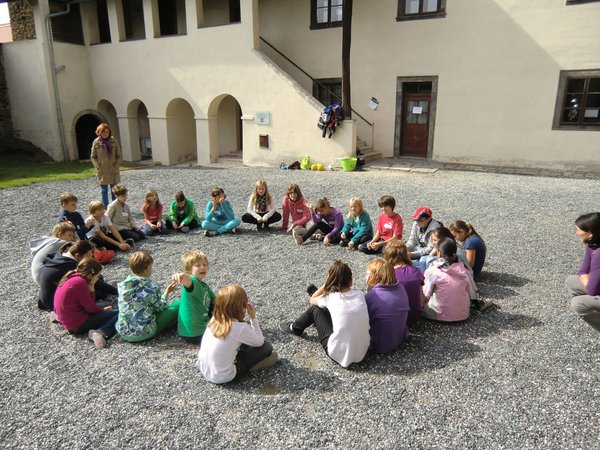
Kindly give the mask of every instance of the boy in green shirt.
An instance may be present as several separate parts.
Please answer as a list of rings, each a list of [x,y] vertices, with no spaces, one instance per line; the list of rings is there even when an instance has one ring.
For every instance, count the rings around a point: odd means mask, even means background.
[[[166,222],[167,229],[173,229],[180,232],[186,232],[192,229],[196,229],[200,227],[200,219],[196,211],[194,203],[190,200],[185,198],[184,192],[180,191],[175,194],[175,199],[170,203],[169,212],[169,217]]]
[[[174,279],[182,285],[182,291],[180,302],[178,317],[178,333],[185,341],[196,344],[201,344],[203,334],[210,319],[211,306],[215,299],[215,294],[204,281],[208,271],[208,260],[205,254],[199,250],[195,250],[184,253],[181,258],[184,268],[184,272],[174,275]]]

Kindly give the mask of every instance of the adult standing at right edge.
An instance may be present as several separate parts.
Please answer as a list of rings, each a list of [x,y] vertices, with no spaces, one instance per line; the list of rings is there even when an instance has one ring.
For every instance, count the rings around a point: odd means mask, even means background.
[[[110,189],[116,184],[120,182],[120,171],[119,166],[122,161],[122,157],[120,147],[116,139],[112,136],[112,132],[108,124],[102,122],[96,129],[97,138],[93,141],[91,152],[91,160],[96,169],[97,181],[101,188],[102,201],[106,208],[109,203],[108,194]],[[115,195],[111,192],[111,198],[115,201]]]
[[[572,297],[571,302],[571,309],[586,322],[596,330],[600,332],[600,213],[596,212],[585,214],[577,218],[575,222],[576,226],[576,233],[582,243],[586,244],[584,257],[577,275],[568,276],[566,280],[566,285]]]

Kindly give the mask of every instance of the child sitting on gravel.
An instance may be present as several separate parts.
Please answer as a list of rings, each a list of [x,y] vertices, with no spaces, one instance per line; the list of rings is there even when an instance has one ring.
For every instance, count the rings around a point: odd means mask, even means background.
[[[359,198],[352,198],[349,203],[349,213],[342,229],[341,236],[340,246],[347,247],[352,250],[357,249],[359,245],[365,243],[373,238],[373,230],[369,214],[364,209],[362,200]]]
[[[118,250],[127,251],[131,249],[134,244],[133,238],[124,239],[106,214],[104,204],[100,201],[92,201],[88,208],[90,216],[86,219],[86,223],[93,219],[93,227],[88,231],[87,236],[96,246],[106,248],[112,250]]]
[[[179,307],[178,320],[178,333],[185,341],[195,344],[201,344],[203,335],[210,318],[212,304],[215,298],[215,294],[204,281],[208,271],[208,260],[205,254],[199,250],[195,250],[184,253],[181,258],[182,263],[184,267],[184,272],[173,275],[173,279],[182,285],[182,289]]]
[[[243,375],[273,366],[278,360],[278,354],[274,352],[270,343],[265,341],[257,319],[254,307],[248,301],[247,293],[240,285],[229,285],[219,290],[216,297],[213,317],[207,327],[199,353],[196,365],[205,378],[212,383],[220,384],[225,383],[238,379]],[[249,325],[244,320],[247,313],[250,319]]]
[[[307,231],[305,227],[310,220],[311,216],[310,208],[306,203],[299,186],[294,183],[290,184],[282,201],[282,210],[283,220],[281,229],[290,232],[295,232],[299,234],[303,234]],[[292,223],[288,225],[290,216],[291,216]]]
[[[432,320],[450,322],[466,320],[469,316],[471,300],[477,298],[477,288],[473,279],[466,267],[458,260],[456,243],[453,239],[445,238],[438,242],[438,257],[426,270],[424,275],[425,279],[424,296],[427,303],[423,311],[423,316]]]
[[[160,286],[150,278],[153,272],[153,265],[154,261],[151,255],[141,250],[132,254],[129,259],[129,267],[133,274],[129,276],[118,285],[119,297],[119,316],[116,325],[116,330],[126,342],[138,342],[150,340],[162,331],[174,325],[177,321],[179,306],[179,301],[168,304],[168,295],[175,290],[177,282],[173,279],[161,295]]]
[[[157,191],[153,189],[149,189],[145,195],[145,199],[144,204],[140,207],[144,215],[143,233],[148,236],[157,233],[163,234],[166,230],[166,227],[162,220],[163,206],[159,199]]]
[[[322,241],[323,245],[336,244],[340,243],[340,235],[344,220],[341,211],[337,208],[333,208],[326,197],[318,198],[311,217],[313,224],[304,234],[300,234],[298,229],[294,234],[297,245],[302,245],[307,239]]]
[[[197,229],[200,225],[200,219],[196,211],[194,203],[189,199],[187,199],[182,191],[178,191],[175,195],[174,199],[170,204],[169,213],[169,217],[166,222],[166,227],[169,229],[173,229],[179,232],[187,232],[191,229]]]
[[[60,197],[60,202],[62,209],[59,214],[57,219],[57,223],[64,222],[69,222],[74,225],[77,238],[83,240],[87,239],[86,234],[94,223],[90,220],[87,224],[84,220],[82,215],[77,210],[76,212],[78,199],[75,195],[69,192],[65,192]]]
[[[369,290],[365,296],[369,314],[371,343],[370,350],[379,353],[386,353],[392,351],[408,338],[407,320],[410,309],[408,297],[404,287],[396,279],[393,266],[382,258],[377,258],[367,265],[366,280]]]
[[[284,321],[279,324],[280,329],[285,332],[297,336],[303,336],[304,330],[312,325],[316,328],[319,342],[329,357],[345,368],[353,363],[362,361],[370,347],[369,322],[369,316],[364,294],[360,291],[352,288],[352,272],[348,265],[340,261],[334,261],[330,268],[325,283],[313,293],[309,301],[311,306],[298,318],[293,321]]]
[[[63,221],[53,226],[51,236],[43,236],[30,242],[30,248],[32,256],[31,269],[32,276],[36,284],[40,284],[40,274],[43,266],[44,260],[48,255],[55,253],[65,244],[74,240],[75,232],[75,226],[69,222]]]
[[[258,231],[267,230],[271,224],[278,222],[281,218],[281,214],[277,211],[273,202],[271,194],[269,193],[266,181],[262,180],[258,180],[254,185],[253,192],[248,203],[247,211],[242,217],[243,222],[256,225]]]
[[[401,239],[403,230],[403,222],[400,214],[393,212],[396,205],[395,197],[388,195],[383,195],[378,201],[378,205],[381,211],[378,217],[375,234],[370,241],[359,245],[358,250],[367,254],[377,254],[382,252],[386,244],[392,238]]]
[[[211,199],[206,206],[206,215],[205,220],[202,224],[202,227],[205,231],[205,236],[210,237],[223,234],[230,232],[235,233],[237,228],[241,223],[240,219],[236,218],[231,203],[227,200],[223,189],[219,187],[214,187],[211,192]]]
[[[117,198],[108,205],[106,214],[120,234],[125,239],[131,239],[135,242],[145,239],[145,235],[133,222],[130,209],[126,202],[128,198],[128,189],[122,184],[118,184],[112,188],[112,192]]]

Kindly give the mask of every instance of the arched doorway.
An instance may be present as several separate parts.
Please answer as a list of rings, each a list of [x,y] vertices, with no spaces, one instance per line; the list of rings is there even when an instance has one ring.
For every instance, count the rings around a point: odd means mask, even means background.
[[[128,124],[130,137],[131,155],[131,160],[136,161],[143,159],[152,159],[152,146],[149,121],[148,116],[148,111],[144,103],[140,99],[135,99],[130,102],[127,108]]]
[[[121,143],[120,129],[116,110],[110,101],[104,100],[99,101],[97,108],[98,112],[102,114],[106,119],[111,129],[112,135],[116,138],[119,143]]]
[[[98,116],[91,114],[84,114],[78,118],[75,124],[75,132],[77,148],[77,156],[79,160],[86,160],[90,159],[92,143],[96,137],[95,130],[102,121]]]
[[[167,124],[167,132],[169,160],[171,164],[175,164],[195,159],[197,155],[196,124],[194,117],[194,112],[190,104],[186,100],[179,98],[175,98],[169,103],[166,110]]]
[[[213,100],[208,110],[209,121],[216,121],[215,131],[216,137],[216,142],[211,142],[211,161],[215,161],[217,158],[225,156],[232,158],[243,159],[243,146],[242,111],[240,104],[234,97],[228,94],[222,94]]]

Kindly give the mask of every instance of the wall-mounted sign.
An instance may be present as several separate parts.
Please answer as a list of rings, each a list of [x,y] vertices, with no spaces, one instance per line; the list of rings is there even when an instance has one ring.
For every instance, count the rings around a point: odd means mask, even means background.
[[[270,125],[270,112],[261,111],[257,111],[256,113],[255,111],[255,123],[259,125]]]
[[[418,115],[422,114],[423,110],[424,109],[420,106],[413,106],[412,110],[412,114]]]
[[[374,110],[377,109],[378,105],[379,105],[379,101],[374,97],[372,97],[368,104],[369,107]]]

